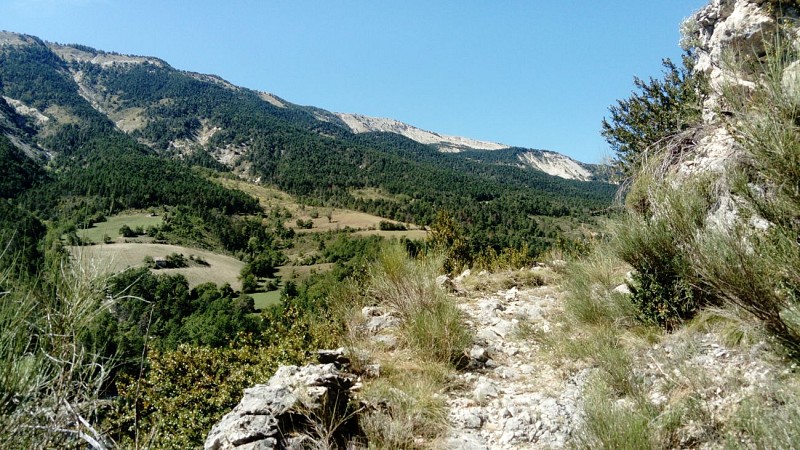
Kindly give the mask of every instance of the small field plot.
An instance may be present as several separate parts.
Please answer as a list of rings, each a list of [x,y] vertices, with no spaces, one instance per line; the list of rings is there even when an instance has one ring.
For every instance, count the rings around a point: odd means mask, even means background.
[[[90,228],[82,230],[78,230],[77,234],[82,240],[97,243],[102,243],[105,235],[109,236],[113,241],[121,238],[119,231],[123,225],[127,225],[132,229],[139,227],[146,230],[150,226],[160,226],[164,219],[160,216],[155,216],[144,213],[138,214],[124,214],[110,217],[104,222],[97,223]]]
[[[427,238],[428,234],[427,230],[417,229],[411,229],[413,230],[397,231],[371,230],[357,231],[356,235],[364,236],[377,235],[388,239],[405,237],[411,240],[423,240]]]
[[[365,235],[398,236],[405,236],[411,239],[417,239],[425,236],[425,231],[415,224],[405,224],[409,230],[385,232],[378,229],[381,221],[398,222],[374,215],[352,210],[336,208],[308,206],[299,204],[291,195],[273,188],[254,184],[241,180],[219,178],[214,180],[227,187],[240,190],[257,198],[265,209],[269,210],[276,207],[286,208],[293,216],[285,222],[285,227],[294,229],[297,233],[310,233],[342,230],[349,228],[361,232]],[[391,198],[375,189],[361,189],[360,194],[366,198]],[[304,228],[298,224],[298,220],[311,223],[311,228]],[[394,195],[393,200],[401,201],[403,197]]]
[[[333,268],[334,264],[332,263],[324,263],[320,264],[295,266],[279,266],[278,274],[284,282],[288,281],[301,282],[310,276],[311,274],[325,272]]]
[[[281,290],[274,290],[276,291],[263,292],[247,294],[254,299],[254,305],[256,310],[262,311],[272,306],[276,305],[280,302],[280,298]]]
[[[381,221],[396,222],[378,216],[356,211],[334,208],[321,208],[307,207],[303,210],[299,210],[294,213],[296,218],[288,221],[285,225],[300,233],[307,232],[319,232],[343,230],[347,228],[364,231],[377,231]],[[297,225],[297,219],[304,220],[311,220],[313,225],[311,229],[303,229]],[[408,224],[409,229],[417,229],[418,227]],[[330,213],[331,219],[326,216]]]
[[[76,247],[69,247],[70,252],[74,258],[79,259],[86,263],[102,268],[111,273],[120,272],[131,267],[141,267],[146,256],[156,259],[161,259],[172,253],[183,254],[187,259],[192,255],[205,261],[208,265],[198,265],[192,262],[189,267],[181,268],[152,270],[157,274],[172,274],[179,273],[186,277],[191,288],[205,282],[210,282],[220,285],[228,282],[234,290],[241,290],[241,283],[238,277],[245,264],[234,258],[199,249],[163,244],[137,243],[115,243],[113,244]]]

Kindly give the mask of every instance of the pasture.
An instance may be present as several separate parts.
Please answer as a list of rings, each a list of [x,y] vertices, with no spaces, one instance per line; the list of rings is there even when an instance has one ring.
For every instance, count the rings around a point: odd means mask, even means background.
[[[235,290],[241,290],[241,283],[238,278],[244,263],[232,257],[198,249],[172,245],[145,243],[114,243],[98,245],[75,247],[69,247],[70,254],[78,261],[91,267],[101,268],[107,273],[117,273],[132,267],[142,267],[145,256],[150,256],[156,259],[160,259],[171,253],[177,253],[182,254],[188,259],[190,255],[201,258],[207,262],[209,266],[195,265],[184,268],[164,269],[152,270],[157,274],[172,274],[179,273],[186,277],[191,288],[203,283],[210,282],[220,285],[227,283]]]
[[[160,216],[155,216],[145,213],[138,213],[134,214],[122,214],[110,217],[104,222],[95,223],[91,228],[76,231],[78,235],[84,242],[103,243],[103,238],[107,235],[113,240],[122,239],[119,230],[123,225],[127,225],[132,229],[139,227],[145,229],[150,226],[160,226],[164,219]]]
[[[277,305],[280,301],[280,290],[273,290],[275,291],[262,292],[247,294],[254,299],[255,309],[258,311],[262,311],[272,306]]]

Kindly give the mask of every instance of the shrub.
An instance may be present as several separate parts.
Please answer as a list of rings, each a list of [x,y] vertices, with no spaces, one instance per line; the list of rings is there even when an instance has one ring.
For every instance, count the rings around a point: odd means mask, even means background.
[[[378,225],[379,230],[386,231],[406,231],[407,229],[405,225],[401,223],[391,222],[392,221],[381,220]]]
[[[242,279],[242,293],[253,293],[257,291],[259,286],[257,280],[253,274],[246,274]]]
[[[171,268],[184,268],[189,266],[184,255],[177,253],[171,253],[165,257],[166,266],[164,267]]]
[[[385,247],[371,270],[368,285],[368,293],[373,298],[397,312],[403,322],[402,329],[404,338],[416,351],[434,361],[453,362],[460,358],[471,339],[461,320],[461,314],[457,307],[436,284],[436,278],[442,266],[443,260],[442,256],[431,256],[415,259],[409,257],[402,245],[395,243]]]
[[[132,238],[137,236],[136,232],[127,225],[122,225],[122,226],[119,230],[119,234],[122,236],[126,238]]]
[[[445,258],[442,264],[444,270],[448,273],[453,273],[465,266],[469,266],[472,261],[470,249],[465,235],[462,229],[451,215],[446,211],[440,211],[431,227],[430,238],[430,246],[437,251],[444,254]]]
[[[682,321],[691,318],[703,306],[716,301],[699,288],[699,279],[691,262],[689,253],[700,230],[705,227],[705,219],[711,204],[712,193],[710,180],[701,178],[676,186],[666,180],[657,180],[641,172],[633,187],[640,192],[637,204],[644,205],[642,213],[634,209],[624,216],[615,231],[614,245],[617,255],[635,269],[631,286],[633,304],[637,306],[643,319],[656,322],[670,330]]]

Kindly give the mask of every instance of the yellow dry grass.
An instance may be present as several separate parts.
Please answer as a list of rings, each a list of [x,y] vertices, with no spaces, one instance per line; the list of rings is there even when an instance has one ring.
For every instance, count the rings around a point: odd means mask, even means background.
[[[379,235],[387,238],[404,236],[410,239],[423,239],[427,236],[427,232],[419,226],[412,224],[405,224],[409,231],[384,231],[378,230],[379,223],[385,220],[396,222],[379,216],[347,209],[309,206],[299,204],[295,198],[284,192],[274,188],[255,184],[242,180],[219,178],[215,180],[226,187],[240,190],[257,198],[265,209],[284,208],[290,212],[293,217],[285,222],[285,227],[294,229],[298,233],[337,231],[348,228],[356,230],[358,235]],[[304,229],[297,226],[297,219],[313,221],[313,226],[309,229]],[[326,217],[330,211],[331,221]]]
[[[241,283],[238,278],[244,263],[231,257],[199,249],[172,245],[145,243],[116,243],[112,244],[77,247],[68,247],[73,257],[80,258],[87,263],[106,268],[108,272],[114,273],[123,271],[128,268],[143,266],[143,260],[147,255],[157,259],[162,258],[172,253],[183,254],[187,259],[191,255],[201,258],[207,262],[209,266],[194,266],[185,268],[153,270],[158,274],[181,274],[186,277],[191,288],[205,282],[210,282],[220,285],[228,282],[234,290],[241,290]]]

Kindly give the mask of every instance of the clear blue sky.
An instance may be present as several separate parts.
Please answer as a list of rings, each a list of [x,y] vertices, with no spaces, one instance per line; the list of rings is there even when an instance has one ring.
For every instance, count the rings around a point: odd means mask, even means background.
[[[598,130],[609,105],[631,93],[633,76],[659,76],[663,57],[679,58],[679,23],[707,1],[703,0],[526,0],[491,1],[487,0],[282,0],[0,0],[0,29],[31,34],[49,41],[84,44],[103,50],[160,57],[178,69],[215,74],[244,87],[271,92],[291,102],[336,111],[394,118],[431,131],[499,142],[510,145],[554,150],[591,163],[610,153]]]

